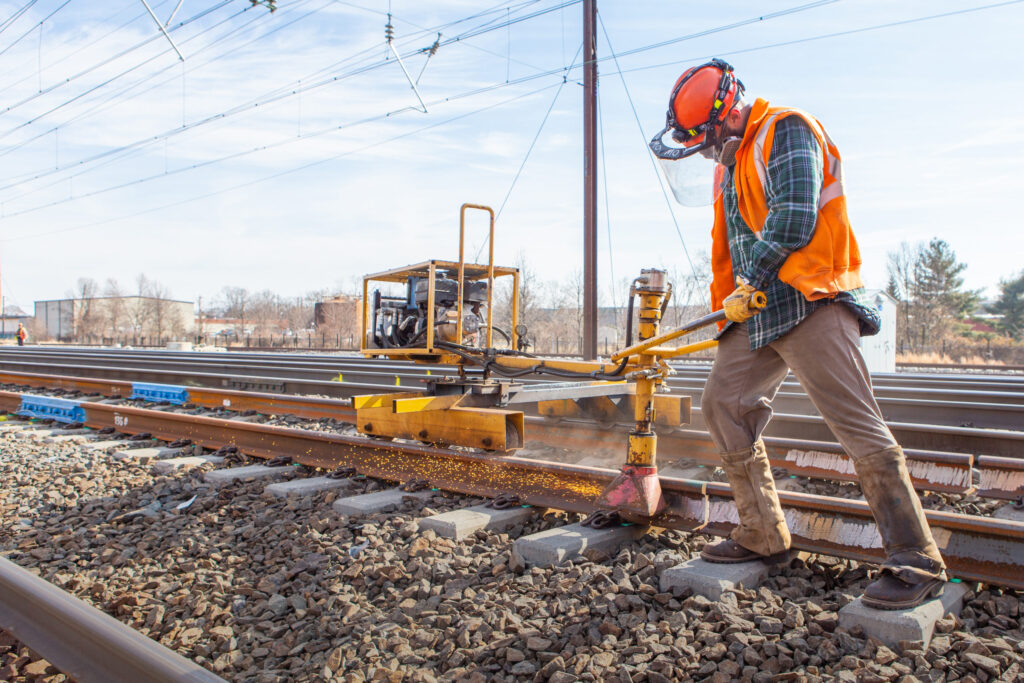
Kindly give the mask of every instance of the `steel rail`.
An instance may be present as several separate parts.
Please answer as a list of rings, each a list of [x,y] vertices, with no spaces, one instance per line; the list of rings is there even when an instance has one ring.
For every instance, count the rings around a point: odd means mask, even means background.
[[[126,350],[29,347],[0,347],[0,363],[7,362],[4,357],[52,359],[56,358],[107,359],[121,363],[149,362],[182,365],[212,364],[224,367],[235,366],[240,368],[240,373],[252,370],[258,373],[265,372],[268,367],[288,368],[299,372],[305,370],[328,373],[336,372],[340,368],[355,372],[362,370],[409,376],[419,373],[449,374],[455,371],[449,366],[418,364],[407,361],[363,358],[357,355],[319,355],[272,353],[264,354],[246,353],[228,354],[224,353]],[[875,390],[891,388],[940,388],[944,390],[993,391],[1000,390],[1024,392],[1024,377],[1000,375],[917,373],[873,373],[872,378]],[[696,363],[673,360],[671,363],[681,378],[706,377],[712,366],[708,363]],[[791,374],[787,381],[796,382]]]
[[[908,466],[915,488],[922,491],[965,493],[973,490],[972,464],[983,483],[979,492],[990,498],[1016,499],[1024,495],[1024,460],[996,457],[974,460],[971,455],[907,449]],[[264,415],[286,414],[309,419],[329,418],[350,423],[355,423],[355,412],[349,402],[320,398],[191,387],[186,390],[189,402],[205,408],[225,408],[235,411],[255,411]],[[835,442],[773,437],[765,438],[772,466],[781,468],[793,475],[841,481],[857,481],[852,461]],[[527,419],[528,438],[544,445],[584,452],[606,452],[613,458],[622,452],[627,425],[601,424],[583,420],[557,420],[530,415]],[[133,392],[133,383],[123,381],[0,372],[0,382],[40,388],[97,393],[106,397],[129,398]],[[710,468],[720,465],[720,456],[707,433],[689,428],[663,429],[659,430],[661,460],[667,463],[678,457]]]
[[[897,440],[906,448],[911,449],[1009,457],[1019,457],[1024,451],[1024,431],[1000,430],[952,425],[938,425],[914,422],[888,421],[889,426]],[[250,378],[240,386],[235,377],[212,374],[191,373],[179,374],[160,371],[126,371],[120,368],[104,368],[98,372],[96,368],[79,368],[112,379],[122,379],[126,374],[137,375],[137,380],[174,384],[195,384],[197,380],[214,386],[280,393],[311,393],[339,397],[396,391],[395,387],[390,385],[341,382],[314,382],[307,380],[288,380],[270,377]],[[765,431],[766,436],[791,439],[809,439],[819,441],[831,441],[833,437],[826,423],[819,415],[780,412],[775,415]],[[692,419],[695,427],[704,428],[703,418],[699,408],[693,408]],[[399,391],[423,392],[423,387],[411,386],[407,383],[398,387]],[[38,369],[53,371],[61,368],[42,364]],[[969,407],[964,407],[964,417],[969,415]],[[1001,406],[995,406],[1000,412],[1005,409]],[[17,373],[7,372],[10,377]]]
[[[0,626],[34,651],[43,656],[63,673],[79,683],[137,683],[141,681],[156,683],[223,683],[223,679],[136,631],[112,617],[4,558],[0,558]]]
[[[121,366],[83,366],[48,363],[19,363],[15,367],[28,371],[79,375],[83,374],[119,379],[131,376],[139,380],[179,384],[198,384],[279,393],[313,393],[339,397],[394,390],[395,385],[407,390],[423,391],[422,380],[427,378],[430,371],[410,368],[408,373],[339,370],[332,380],[288,377],[281,375],[239,376],[183,370],[146,368],[129,370]],[[935,393],[947,400],[891,397],[886,390],[878,389],[876,393],[878,402],[888,420],[907,423],[923,422],[948,426],[966,426],[984,429],[1024,430],[1024,394],[988,392],[984,395],[945,391]],[[785,383],[774,401],[775,409],[784,414],[817,414],[816,409],[797,383]],[[688,386],[677,380],[668,383],[676,393],[690,395],[695,401],[699,400],[706,377],[692,379]],[[228,370],[267,373],[269,369],[258,367],[233,367]],[[435,371],[434,376],[451,373],[450,367],[446,373]]]
[[[527,504],[588,514],[596,511],[595,500],[618,472],[614,470],[460,451],[415,444],[379,441],[358,437],[98,403],[82,403],[87,426],[110,427],[126,433],[148,433],[165,440],[187,438],[210,449],[234,444],[244,454],[266,459],[286,455],[299,464],[323,468],[350,467],[367,476],[399,482],[421,479],[440,489],[470,495],[493,497],[503,493],[515,493]],[[926,510],[926,516],[952,576],[1024,590],[1024,523]],[[782,491],[778,493],[797,549],[875,563],[884,559],[881,540],[866,502]],[[664,477],[660,478],[667,504],[666,513],[652,522],[660,527],[727,535],[738,521],[728,485]],[[15,410],[22,397],[14,392],[0,392],[0,409]]]

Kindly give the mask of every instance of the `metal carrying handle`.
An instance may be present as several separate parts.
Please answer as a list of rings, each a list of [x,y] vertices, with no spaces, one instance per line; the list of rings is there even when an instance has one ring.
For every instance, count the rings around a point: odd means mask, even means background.
[[[461,345],[463,338],[463,319],[462,312],[464,292],[464,281],[465,259],[464,249],[465,229],[465,217],[467,209],[475,209],[485,211],[489,214],[489,241],[488,279],[487,332],[486,347],[490,348],[492,344],[494,261],[494,241],[495,213],[491,207],[469,203],[464,203],[460,208],[459,266],[458,279],[458,286],[456,340]]]

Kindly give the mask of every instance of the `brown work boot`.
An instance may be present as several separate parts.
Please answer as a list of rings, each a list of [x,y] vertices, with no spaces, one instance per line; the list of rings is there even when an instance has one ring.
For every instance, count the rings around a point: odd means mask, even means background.
[[[779,501],[763,441],[759,440],[750,447],[722,454],[722,466],[728,477],[739,519],[739,525],[732,531],[731,540],[744,549],[758,556],[750,559],[761,559],[777,555],[789,550],[791,538]],[[710,561],[729,561],[733,562],[748,561],[740,559],[724,560],[720,558],[736,555],[739,551],[722,549],[718,550],[706,549],[707,554],[701,554]]]
[[[756,561],[762,561],[768,565],[784,564],[791,558],[789,549],[770,555],[762,555],[744,547],[732,539],[727,539],[720,542],[705,546],[701,552],[701,558],[709,562],[721,564],[729,564]]]
[[[855,460],[855,466],[861,488],[874,516],[887,556],[877,579],[865,591],[862,602],[869,607],[892,610],[910,608],[939,595],[946,578],[945,567],[929,528],[919,499],[912,485],[901,447],[895,446]]]

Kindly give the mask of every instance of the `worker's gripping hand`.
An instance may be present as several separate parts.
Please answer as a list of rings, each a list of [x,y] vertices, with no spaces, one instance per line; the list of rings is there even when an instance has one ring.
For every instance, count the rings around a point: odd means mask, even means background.
[[[763,303],[759,306],[756,301],[751,301],[755,294],[761,294],[741,277],[736,277],[737,288],[722,302],[726,318],[730,321],[740,323],[747,321],[763,309]]]

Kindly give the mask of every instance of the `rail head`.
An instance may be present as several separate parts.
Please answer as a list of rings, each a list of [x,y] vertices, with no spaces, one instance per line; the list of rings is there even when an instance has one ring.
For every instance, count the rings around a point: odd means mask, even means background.
[[[43,656],[61,671],[80,683],[136,683],[140,681],[155,683],[223,683],[223,679],[10,561],[0,557],[0,625],[30,648]]]

